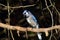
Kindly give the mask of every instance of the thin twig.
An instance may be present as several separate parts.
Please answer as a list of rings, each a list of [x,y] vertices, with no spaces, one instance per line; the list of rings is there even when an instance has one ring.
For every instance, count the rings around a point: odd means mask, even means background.
[[[6,5],[0,3],[0,5],[6,7]]]
[[[37,5],[35,4],[31,5],[21,6],[11,7],[9,7],[14,9],[17,8],[24,8],[29,7]]]
[[[43,10],[46,10],[48,8],[46,7],[47,8],[43,8]],[[52,5],[49,5],[48,7],[52,7]]]
[[[47,8],[50,13],[52,22],[52,28],[54,24],[53,15],[49,7],[48,8],[47,0],[45,0],[45,4]],[[52,35],[52,29],[51,31],[51,37]],[[46,33],[47,33],[47,32],[46,31]]]
[[[9,4],[9,0],[7,0],[7,4],[8,14],[8,19],[9,19],[8,23],[10,26],[10,9]],[[14,40],[13,34],[11,30],[10,29],[10,33],[9,32],[9,28],[8,31],[8,37],[10,38],[9,34],[10,34],[11,32],[11,36],[13,40]]]
[[[15,6],[13,7],[9,6],[10,10],[11,9],[23,8],[35,6],[37,4],[31,4],[33,5],[29,5],[21,6]],[[3,6],[5,7],[1,10],[9,10],[7,8],[9,7],[5,5],[0,3],[1,6]]]

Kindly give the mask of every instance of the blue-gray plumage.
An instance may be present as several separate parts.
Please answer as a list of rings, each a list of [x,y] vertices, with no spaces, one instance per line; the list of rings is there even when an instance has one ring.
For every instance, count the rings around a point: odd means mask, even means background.
[[[34,15],[29,11],[28,10],[24,10],[23,14],[26,18],[27,22],[33,27],[35,28],[39,28],[39,24],[38,24],[36,19]],[[37,35],[39,39],[39,40],[43,40],[42,39],[41,33],[37,33]]]

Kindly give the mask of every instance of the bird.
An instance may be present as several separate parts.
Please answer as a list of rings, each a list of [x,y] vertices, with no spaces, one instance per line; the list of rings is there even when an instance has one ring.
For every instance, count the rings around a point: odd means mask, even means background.
[[[35,16],[28,10],[24,10],[23,13],[24,18],[25,17],[27,22],[34,28],[37,28],[38,30],[39,26],[39,25]],[[42,38],[41,33],[37,32],[38,39],[41,40],[42,40]]]

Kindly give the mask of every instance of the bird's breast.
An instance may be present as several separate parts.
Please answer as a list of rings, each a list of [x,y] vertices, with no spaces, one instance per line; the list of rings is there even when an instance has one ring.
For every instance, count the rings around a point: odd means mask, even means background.
[[[27,17],[27,22],[32,26],[36,26],[36,22],[30,17],[28,19]]]

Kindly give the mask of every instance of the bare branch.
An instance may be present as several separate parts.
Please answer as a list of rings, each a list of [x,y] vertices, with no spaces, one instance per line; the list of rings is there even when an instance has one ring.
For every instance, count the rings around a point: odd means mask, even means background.
[[[15,6],[13,7],[9,6],[10,10],[12,7],[12,9],[23,8],[34,6],[37,4],[31,4],[33,5],[29,5],[21,6]],[[0,3],[1,6],[3,6],[5,7],[1,9],[3,10],[8,10],[8,6],[5,5]]]
[[[16,30],[26,32],[27,29],[27,31],[36,32],[45,32],[45,33],[52,30],[56,29],[60,29],[60,25],[57,26],[57,25],[53,27],[45,28],[39,28],[39,29],[27,27],[29,28],[27,28],[19,26],[13,26],[6,24],[0,23],[0,27],[12,30]],[[48,33],[47,34],[48,36]]]
[[[5,5],[0,3],[0,5],[6,7]]]
[[[37,4],[34,4],[32,5],[21,6],[11,7],[12,8],[24,8],[34,6]]]
[[[43,10],[46,10],[48,8],[46,7],[47,8],[43,8]],[[49,5],[48,7],[52,7],[52,5]]]

